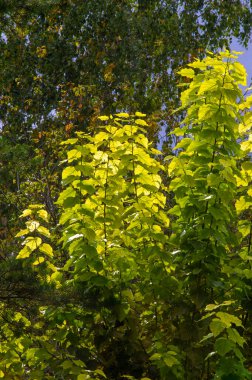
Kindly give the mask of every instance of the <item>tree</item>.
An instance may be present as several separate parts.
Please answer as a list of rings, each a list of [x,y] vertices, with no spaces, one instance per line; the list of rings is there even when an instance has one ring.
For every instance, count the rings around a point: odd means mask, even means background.
[[[148,114],[148,120],[151,125],[148,136],[153,142],[157,140],[159,127],[157,120],[167,126],[170,132],[181,118],[171,113],[178,104],[178,96],[176,70],[182,65],[198,56],[204,56],[206,48],[215,50],[228,44],[233,35],[246,45],[251,29],[251,7],[247,1],[189,1],[161,0],[141,1],[125,0],[121,1],[109,0],[104,1],[58,0],[34,1],[2,0],[0,6],[0,20],[1,32],[0,45],[1,89],[0,112],[1,125],[0,182],[1,227],[2,235],[1,248],[7,258],[17,249],[10,243],[17,228],[19,210],[23,209],[30,203],[43,203],[51,216],[53,223],[57,224],[58,214],[54,203],[60,191],[60,172],[57,165],[63,158],[62,151],[58,149],[60,141],[73,135],[74,131],[94,127],[99,113],[111,113],[122,111],[135,112],[140,109]]]
[[[60,209],[59,231],[47,230],[48,214],[41,205],[31,205],[21,216],[27,218],[26,227],[17,234],[23,238],[23,247],[17,258],[36,277],[41,289],[41,299],[26,310],[12,312],[12,325],[9,320],[2,327],[1,365],[2,377],[11,378],[15,375],[37,379],[64,378],[79,379],[120,378],[143,379],[251,379],[250,365],[251,323],[250,307],[251,279],[250,257],[251,249],[251,132],[251,95],[244,99],[239,85],[246,82],[246,72],[234,53],[225,52],[217,55],[210,54],[204,59],[195,61],[180,71],[186,88],[181,95],[181,106],[186,109],[186,115],[181,127],[173,132],[180,140],[174,149],[177,155],[167,157],[164,165],[158,158],[160,152],[152,148],[147,139],[145,115],[138,112],[134,114],[120,113],[113,116],[102,116],[96,134],[80,132],[63,143],[67,154],[67,164],[62,173],[63,189],[57,202]],[[168,175],[172,178],[169,188],[161,181]],[[166,197],[174,198],[175,206],[170,208]]]

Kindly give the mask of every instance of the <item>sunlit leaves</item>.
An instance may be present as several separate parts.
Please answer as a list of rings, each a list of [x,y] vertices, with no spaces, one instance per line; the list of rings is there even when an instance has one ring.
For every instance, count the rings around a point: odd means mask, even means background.
[[[231,275],[237,273],[241,282],[245,275],[250,275],[244,261],[251,256],[245,251],[251,247],[251,226],[247,219],[251,213],[251,203],[249,186],[251,186],[251,162],[245,159],[247,153],[251,151],[249,132],[251,127],[250,103],[249,97],[244,102],[242,93],[238,85],[246,83],[246,72],[243,66],[235,60],[236,56],[226,51],[217,56],[210,55],[202,61],[197,60],[189,65],[188,75],[191,79],[181,97],[183,107],[187,107],[187,113],[181,128],[182,132],[175,130],[176,136],[183,136],[176,145],[177,155],[170,161],[168,171],[173,178],[169,187],[175,194],[176,205],[169,211],[176,221],[173,225],[174,235],[173,239],[183,250],[185,256],[176,259],[180,264],[193,269],[189,274],[190,279],[187,290],[198,309],[206,302],[222,296],[220,290],[227,289],[224,293],[230,295],[228,289],[237,286]],[[206,357],[209,361],[212,355],[223,357],[236,356],[237,363],[243,367],[241,348],[245,342],[240,332],[242,326],[239,310],[224,298],[222,304],[208,305],[207,310],[211,312],[201,319],[209,319],[209,333],[201,340],[203,347],[205,341],[215,341],[211,353]],[[193,274],[199,283],[205,275],[204,295],[202,299],[195,292],[193,281]],[[245,215],[244,220],[237,220],[237,215]],[[187,71],[181,70],[180,74],[186,77]],[[230,253],[235,262],[230,262]],[[241,115],[239,110],[246,111]],[[211,293],[211,299],[206,295]],[[238,231],[237,238],[234,231]],[[239,137],[238,132],[244,135]],[[187,276],[183,276],[187,282]],[[235,291],[233,297],[237,297]]]
[[[144,120],[140,119],[136,119],[135,122],[137,124],[141,126],[147,126],[148,125]]]
[[[17,254],[17,259],[24,259],[29,257],[32,251],[26,246],[24,248],[20,250],[18,256]]]
[[[31,252],[38,248],[41,244],[42,242],[41,238],[37,237],[27,237],[24,243],[26,247],[28,247],[29,248]]]
[[[49,216],[47,211],[45,210],[41,210],[43,209],[37,211],[37,215],[46,222],[50,221],[49,220]]]
[[[209,377],[205,371],[207,362],[211,376],[217,376],[229,362],[243,374],[247,372],[244,366],[245,344],[251,342],[249,326],[250,319],[251,267],[251,171],[249,130],[250,126],[249,101],[244,103],[239,84],[244,83],[245,73],[241,66],[235,64],[236,55],[226,52],[216,56],[211,54],[203,61],[196,60],[180,72],[188,89],[182,93],[182,103],[187,113],[180,127],[174,130],[175,143],[174,152],[161,164],[160,152],[152,148],[147,136],[148,124],[141,112],[101,116],[95,133],[76,132],[76,138],[63,142],[65,153],[62,174],[62,189],[56,204],[59,209],[59,222],[52,227],[48,226],[48,214],[40,205],[30,206],[21,214],[27,221],[18,234],[23,246],[17,257],[20,264],[29,267],[48,291],[35,326],[36,331],[26,331],[28,342],[16,341],[15,347],[22,352],[20,369],[27,368],[40,379],[51,370],[63,377],[78,379],[104,379],[117,361],[129,356],[130,364],[137,356],[137,365],[145,361],[139,378],[146,378],[152,371],[163,380],[171,378],[183,380],[185,372],[191,379]],[[120,377],[135,378],[131,372],[126,372]],[[112,358],[110,364],[107,360],[108,351]],[[52,294],[53,302],[46,301]],[[126,355],[120,349],[125,346]],[[228,373],[233,374],[233,366]]]
[[[182,76],[190,78],[193,78],[195,74],[193,69],[184,68],[186,69],[179,70],[177,73]]]
[[[39,250],[43,253],[45,253],[47,256],[52,257],[53,255],[53,251],[52,247],[48,244],[46,243],[44,243],[39,246]]]

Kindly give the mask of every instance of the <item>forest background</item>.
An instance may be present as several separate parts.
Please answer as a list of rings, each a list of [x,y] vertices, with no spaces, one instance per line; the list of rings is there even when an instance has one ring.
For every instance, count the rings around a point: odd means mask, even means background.
[[[71,153],[66,162],[66,150],[71,151],[71,139],[76,139],[76,132],[89,134],[90,141],[97,149],[101,146],[97,131],[100,116],[122,113],[132,115],[129,124],[136,120],[137,129],[132,139],[139,145],[138,137],[146,122],[148,141],[157,147],[160,130],[167,132],[162,145],[163,157],[155,151],[140,151],[146,159],[147,170],[160,177],[165,188],[160,190],[160,203],[166,195],[166,202],[157,213],[162,220],[162,234],[157,226],[152,239],[158,239],[157,246],[169,252],[172,240],[166,245],[165,239],[171,235],[167,222],[167,210],[174,206],[176,191],[167,190],[171,180],[162,166],[180,153],[172,147],[182,139],[177,131],[186,114],[184,109],[174,113],[181,105],[181,78],[178,72],[185,66],[205,57],[208,50],[216,52],[229,47],[235,37],[243,47],[248,46],[251,36],[252,6],[250,1],[200,0],[179,1],[143,0],[102,1],[60,0],[35,1],[1,0],[0,5],[1,36],[0,41],[0,113],[1,125],[0,148],[0,283],[1,317],[0,376],[7,379],[80,379],[97,378],[120,379],[124,377],[140,379],[239,379],[250,378],[251,359],[242,352],[245,339],[251,340],[250,273],[242,283],[242,273],[237,284],[224,285],[222,280],[212,279],[211,285],[198,286],[208,276],[193,261],[178,262],[181,271],[166,278],[157,263],[156,284],[151,289],[152,277],[148,277],[150,266],[159,261],[160,252],[155,252],[152,264],[136,259],[137,246],[128,250],[138,265],[129,264],[124,250],[120,259],[128,264],[120,270],[125,274],[130,267],[134,277],[123,278],[113,277],[106,265],[121,265],[94,259],[95,263],[78,261],[85,249],[94,258],[94,251],[86,246],[75,249],[79,256],[76,262],[68,262],[72,255],[68,245],[77,232],[63,226],[62,215],[76,205],[72,200],[64,201],[65,188],[75,177],[69,179],[66,170],[71,162]],[[219,307],[218,296],[228,309],[220,311],[209,333],[220,339],[212,351],[197,345],[196,339],[204,337],[196,321],[202,318],[208,303],[212,312]],[[40,257],[32,262],[29,255],[42,244],[41,236],[45,240],[42,250],[49,257],[53,256],[53,262]],[[83,274],[79,276],[73,267],[88,268],[93,265],[99,276],[94,279]],[[195,247],[190,243],[185,249],[185,237],[179,235],[182,240],[173,244],[176,250],[187,249],[188,256]],[[242,235],[250,249],[251,230],[246,227]],[[241,72],[236,74],[229,80],[245,85]],[[95,243],[101,227],[97,224],[84,233],[89,234],[93,227]],[[237,165],[250,161],[236,152]],[[201,81],[208,80],[207,67],[203,65]],[[189,86],[194,77],[192,72],[183,79]],[[78,134],[83,146],[88,145],[88,138]],[[214,181],[207,184],[206,191],[212,196],[210,187],[217,185]],[[235,203],[241,194],[231,188]],[[128,210],[132,219],[125,219],[125,225],[129,226],[135,216]],[[231,224],[230,235],[235,235],[232,223],[227,219],[222,224]],[[87,197],[92,194],[92,184],[85,188]],[[137,191],[131,200],[129,189],[127,203],[135,202]],[[222,264],[215,258],[213,272]],[[94,161],[82,151],[87,164]],[[251,217],[248,211],[244,210],[247,225]],[[142,280],[139,273],[144,268],[147,277]],[[230,134],[228,138],[234,145],[237,137]],[[184,278],[189,267],[193,277]],[[231,295],[227,289],[228,285],[237,292]],[[104,195],[96,201],[104,206]],[[27,230],[34,234],[24,240]],[[118,116],[118,122],[124,125],[123,116]],[[133,182],[135,173],[126,173]],[[19,261],[22,242],[25,250]],[[174,288],[178,288],[184,298],[180,298]],[[236,88],[236,99],[243,97]],[[233,150],[226,152],[228,157],[233,157]],[[20,214],[31,219],[25,223]],[[113,160],[121,160],[113,151]],[[138,229],[133,240],[142,234]],[[248,162],[242,170],[250,170]],[[92,173],[92,169],[86,165],[87,173]],[[173,300],[168,308],[167,297]],[[242,264],[240,273],[248,268]],[[124,241],[121,248],[125,249],[128,243]],[[70,144],[60,144],[70,138]],[[211,359],[211,353],[221,359]],[[148,290],[143,297],[143,287]],[[246,327],[246,335],[240,331]],[[61,272],[54,268],[65,268]],[[187,334],[191,329],[193,336]]]

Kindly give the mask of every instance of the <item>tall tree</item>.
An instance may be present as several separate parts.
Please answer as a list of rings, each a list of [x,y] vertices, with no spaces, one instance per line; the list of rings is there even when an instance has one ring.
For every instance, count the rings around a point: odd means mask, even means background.
[[[233,36],[237,37],[245,46],[249,39],[251,28],[251,7],[249,1],[207,1],[197,0],[181,1],[173,0],[165,1],[157,0],[141,1],[125,0],[121,1],[109,0],[86,1],[74,0],[21,1],[15,0],[9,1],[1,0],[0,19],[1,32],[0,43],[0,86],[1,90],[0,113],[2,128],[1,136],[3,148],[1,155],[3,181],[0,185],[2,203],[19,203],[19,200],[6,200],[7,193],[25,195],[21,187],[36,182],[36,193],[47,205],[49,212],[54,213],[51,197],[56,179],[52,178],[55,170],[55,163],[59,158],[54,146],[59,140],[76,128],[82,129],[93,123],[100,112],[107,113],[125,109],[132,111],[140,110],[165,121],[170,129],[174,124],[174,117],[170,113],[178,103],[178,92],[176,88],[176,70],[182,65],[196,56],[203,56],[206,48],[214,50],[228,44]],[[157,128],[153,123],[152,138],[157,137]],[[36,155],[37,160],[28,162],[27,158]],[[5,164],[7,155],[10,167]]]
[[[251,155],[252,95],[245,99],[239,86],[246,82],[246,71],[233,54],[220,52],[216,57],[212,54],[202,60],[197,60],[181,71],[186,87],[181,96],[182,106],[187,111],[182,126],[173,131],[181,140],[174,149],[179,151],[177,156],[167,156],[168,167],[161,164],[157,158],[159,153],[146,138],[148,126],[143,113],[102,116],[95,134],[80,132],[63,143],[67,163],[62,172],[63,189],[57,202],[60,208],[60,241],[54,228],[48,229],[48,215],[41,205],[31,205],[21,215],[26,220],[24,229],[18,233],[24,244],[16,258],[36,281],[39,297],[18,310],[9,308],[1,316],[0,377],[11,378],[15,375],[31,379],[60,379],[65,378],[81,380],[94,379],[170,380],[251,379],[250,363],[251,357],[251,205]],[[161,172],[165,178],[168,173],[172,179],[168,189],[161,179]],[[175,206],[170,208],[165,199],[175,194]]]
[[[1,256],[4,262],[12,259],[17,250],[12,238],[18,228],[20,210],[30,203],[43,203],[50,214],[53,226],[57,225],[57,210],[54,203],[60,190],[59,162],[63,159],[63,147],[59,148],[59,142],[67,136],[71,136],[75,129],[81,130],[94,127],[99,112],[108,113],[124,109],[133,112],[137,110],[146,111],[153,126],[150,130],[149,137],[154,140],[158,135],[154,120],[163,120],[171,128],[175,123],[171,112],[178,103],[178,92],[176,88],[176,70],[187,61],[204,54],[206,48],[214,50],[228,44],[233,35],[246,44],[249,39],[251,27],[251,7],[249,1],[202,1],[198,0],[182,1],[173,0],[167,1],[156,0],[144,1],[124,0],[120,1],[112,0],[49,0],[45,1],[27,0],[1,0],[0,5],[0,113],[1,125],[0,148],[0,210]],[[3,287],[8,289],[9,270],[3,269],[1,279],[8,282]]]

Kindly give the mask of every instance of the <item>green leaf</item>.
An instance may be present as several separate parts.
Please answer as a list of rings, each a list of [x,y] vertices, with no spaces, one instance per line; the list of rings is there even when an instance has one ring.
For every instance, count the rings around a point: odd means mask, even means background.
[[[207,175],[207,182],[208,186],[211,186],[216,187],[220,184],[221,180],[220,176],[212,173],[211,173]]]
[[[229,340],[225,338],[221,337],[217,339],[214,346],[215,348],[215,349],[220,356],[224,356],[233,349],[233,345],[230,340]]]
[[[216,352],[214,351],[212,352],[211,352],[206,356],[205,361],[206,361],[211,358],[215,355],[216,355]]]
[[[234,173],[233,173],[231,168],[227,167],[223,170],[222,170],[221,174],[223,178],[224,178],[229,182],[234,183],[232,184],[236,185],[236,178],[234,177]]]
[[[152,355],[149,359],[149,360],[153,361],[160,360],[162,357],[162,355],[158,353],[156,353]]]
[[[224,323],[220,320],[216,318],[215,318],[211,321],[210,325],[210,329],[214,336],[216,337],[222,332],[227,328],[225,327],[227,327],[225,323]]]
[[[227,327],[230,327],[231,324],[235,324],[237,326],[242,326],[242,323],[240,319],[235,316],[234,315],[223,312],[217,312],[216,315]]]
[[[80,374],[77,376],[77,380],[90,380],[91,379],[89,375],[87,374]]]
[[[73,367],[74,366],[73,362],[69,360],[65,360],[61,365],[62,368],[64,369],[68,369]]]
[[[164,354],[163,359],[165,364],[169,367],[174,367],[172,366],[176,365],[180,364],[178,360],[175,356],[167,354]]]
[[[199,122],[203,121],[204,120],[209,120],[207,119],[211,118],[217,113],[218,109],[217,105],[211,104],[205,104],[200,107],[198,113],[198,118]]]
[[[99,375],[106,379],[107,379],[107,378],[104,372],[100,369],[96,369],[94,372],[94,373]]]
[[[213,216],[215,220],[223,220],[223,211],[216,207],[212,206],[213,207],[209,207],[209,213]]]
[[[206,141],[192,141],[188,147],[187,148],[187,152],[192,152],[196,151],[194,152],[201,151],[203,147],[205,150],[208,144]]]
[[[198,343],[202,343],[207,340],[212,338],[214,335],[213,333],[210,333],[208,334],[202,338],[200,342]],[[204,319],[203,317],[202,319]]]
[[[66,242],[68,243],[73,241],[77,239],[83,238],[84,236],[84,234],[83,233],[79,233],[74,235],[73,235],[68,238]]]
[[[61,204],[65,203],[63,202],[69,198],[75,198],[76,196],[76,190],[71,186],[68,187],[61,192],[59,197],[56,203],[61,205]]]
[[[192,140],[191,138],[184,138],[172,149],[175,150],[183,148],[186,148],[191,144]],[[173,165],[172,164],[172,162],[177,162],[177,159],[175,159],[172,161],[171,162],[169,166]]]
[[[205,308],[206,311],[211,311],[216,309],[220,307],[222,305],[218,304],[208,304]]]
[[[245,339],[240,335],[236,329],[232,328],[228,328],[227,331],[228,332],[228,336],[229,340],[233,341],[233,342],[238,344],[242,348],[245,343]]]

